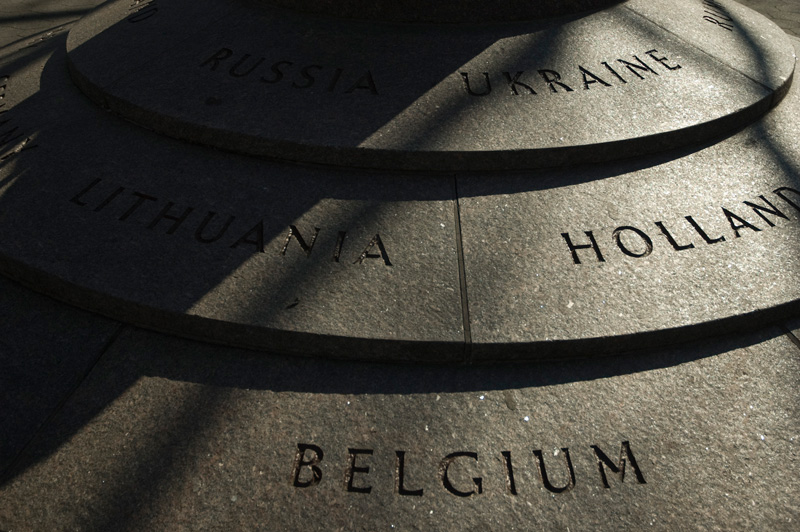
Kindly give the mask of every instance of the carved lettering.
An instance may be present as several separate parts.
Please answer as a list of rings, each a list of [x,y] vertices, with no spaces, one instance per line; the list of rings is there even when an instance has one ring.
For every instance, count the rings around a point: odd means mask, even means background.
[[[658,221],[654,223],[661,231],[671,245],[676,251],[680,251],[694,248],[694,244],[690,242],[690,243],[682,245],[678,243],[671,233],[667,229],[662,222]]]
[[[538,70],[538,72],[542,77],[545,82],[553,93],[559,92],[555,85],[559,86],[568,92],[572,92],[574,90],[561,81],[561,75],[557,72],[553,70],[544,69]]]
[[[530,86],[518,80],[525,71],[519,71],[512,77],[509,72],[502,72],[510,88],[513,95],[518,95],[520,94],[517,88],[517,86],[521,87],[526,90],[530,94],[537,94],[535,90]],[[487,82],[488,85],[488,79]]]
[[[212,243],[217,241],[223,236],[235,219],[235,216],[230,216],[214,236],[208,237],[202,236],[208,224],[217,216],[217,213],[210,210],[195,232],[195,238],[200,242],[206,244]]]
[[[476,96],[485,96],[491,93],[492,89],[489,77],[489,73],[485,72],[481,73],[484,79],[484,86],[482,92],[476,92],[472,87],[470,83],[469,77],[469,73],[465,72],[461,72],[460,74],[464,83],[465,89],[469,95]]]
[[[472,477],[473,487],[470,491],[463,491],[455,487],[450,480],[448,474],[450,467],[457,458],[465,457],[473,459],[476,463],[478,460],[478,455],[474,452],[455,452],[448,455],[441,461],[440,468],[440,478],[445,489],[451,493],[460,497],[468,497],[482,493],[482,477]]]
[[[349,492],[369,494],[372,490],[372,486],[364,486],[360,487],[354,486],[354,481],[355,473],[359,473],[368,474],[370,470],[369,466],[360,467],[356,465],[356,460],[359,455],[372,455],[374,450],[368,449],[361,449],[349,448],[348,451],[350,459],[349,464],[345,477],[346,483],[346,490]]]
[[[127,190],[123,187],[119,187],[114,191],[100,203],[95,207],[94,212],[99,212],[103,210],[107,206],[115,199]]]
[[[335,92],[335,89],[341,76],[345,69],[340,68],[336,68],[334,74],[329,83],[327,90],[329,92]]]
[[[790,187],[779,187],[772,192],[775,194],[791,206],[800,212],[800,205],[799,205],[787,197],[785,193],[790,192],[794,195],[800,197],[800,191]]]
[[[397,463],[396,464],[396,490],[398,494],[406,496],[422,496],[424,492],[422,488],[409,490],[405,486],[405,451],[395,451]]]
[[[315,231],[308,245],[295,225],[290,225],[288,233],[283,247],[281,251],[281,255],[285,255],[292,237],[298,242],[298,243],[307,256],[310,256],[314,245],[321,228],[315,227]]]
[[[298,443],[294,463],[292,478],[294,487],[305,488],[319,484],[322,478],[322,472],[319,465],[324,456],[323,450],[318,445]],[[306,480],[300,480],[301,474],[305,468],[310,470],[311,476]],[[307,451],[311,451],[311,456],[308,460],[305,457]]]
[[[534,450],[533,453],[536,458],[542,482],[546,489],[554,493],[561,493],[572,489],[575,485],[575,474],[568,448],[562,448],[561,451],[564,457],[564,461],[567,468],[567,479],[566,484],[560,487],[554,486],[550,481],[546,469],[543,454],[541,450]]]
[[[87,186],[70,199],[70,202],[74,203],[80,206],[85,206],[88,204],[82,200],[83,196],[90,192],[92,189],[102,181],[99,177],[93,181]]]
[[[166,205],[152,221],[147,227],[151,229],[155,228],[161,220],[170,220],[174,222],[167,231],[167,234],[173,234],[192,212],[193,208],[188,206],[181,214],[176,216],[170,213],[175,205],[172,201],[166,203]]]
[[[759,198],[770,207],[769,208],[746,201],[742,202],[747,206],[751,207],[755,213],[763,219],[770,227],[774,227],[776,224],[763,213],[768,213],[775,216],[788,220],[788,217],[780,211],[761,194]]]
[[[682,68],[680,64],[676,64],[672,66],[668,64],[668,61],[666,57],[658,57],[654,54],[658,52],[655,48],[646,52],[645,53],[653,59],[661,64],[669,70],[677,70]]]
[[[721,236],[716,238],[710,238],[701,226],[696,222],[692,216],[686,216],[685,218],[693,227],[696,231],[703,239],[707,244],[713,244],[725,241],[725,237]]]
[[[264,235],[263,220],[260,221],[229,247],[235,248],[242,244],[246,244],[253,245],[257,251],[263,253],[264,251]]]
[[[415,471],[413,487],[409,487],[407,470],[410,452],[396,449],[393,454],[377,452],[373,449],[348,447],[344,464],[344,480],[328,481],[348,493],[371,494],[373,490],[381,492],[381,485],[373,486],[369,476],[374,462],[387,466],[394,459],[394,483],[384,487],[399,497],[422,497],[429,491],[423,486],[437,482],[450,494],[463,498],[474,497],[483,494],[485,488],[491,486],[497,493],[516,498],[525,495],[525,490],[519,490],[515,480],[515,469],[512,465],[511,451],[502,451],[482,467],[488,467],[486,473],[495,476],[496,482],[484,482],[484,477],[474,473],[479,465],[478,453],[471,451],[457,451],[446,454],[439,462],[438,469]],[[638,484],[646,484],[644,476],[634,456],[629,441],[622,441],[620,451],[620,456],[617,462],[612,461],[598,445],[591,445],[584,448],[589,457],[593,458],[600,475],[598,480],[594,467],[582,472],[575,470],[569,448],[561,447],[546,459],[542,450],[532,450],[533,457],[526,465],[536,470],[544,488],[554,494],[564,493],[575,488],[578,472],[606,488],[610,488],[608,471],[617,476],[620,483],[624,482],[626,475],[632,472]],[[290,480],[294,487],[303,489],[318,485],[323,479],[323,458],[325,454],[320,446],[310,443],[298,443],[295,449]],[[413,459],[414,464],[430,462]],[[376,476],[376,479],[389,479],[384,476]]]
[[[606,467],[614,473],[619,475],[620,482],[624,482],[626,468],[626,464],[630,465],[634,472],[636,479],[639,484],[645,484],[646,482],[642,473],[633,454],[628,441],[623,441],[621,445],[619,462],[615,465],[602,450],[596,445],[591,446],[597,459],[598,467],[602,482],[605,488],[610,488],[606,472]]]
[[[493,83],[505,84],[509,90],[494,91],[498,94],[514,96],[535,96],[541,94],[561,94],[575,93],[574,87],[582,84],[584,91],[598,87],[612,87],[616,84],[625,84],[636,79],[643,80],[650,74],[657,76],[661,73],[668,73],[680,70],[682,66],[655,48],[650,48],[642,56],[632,55],[628,58],[615,58],[616,68],[608,61],[602,61],[595,65],[584,64],[561,68],[543,68],[532,70],[509,70],[497,72],[459,72],[464,90],[469,96],[482,97],[492,94]],[[618,69],[629,72],[633,77],[625,78]],[[648,64],[641,57],[654,61]]]
[[[275,63],[269,68],[272,74],[271,78],[260,77],[260,81],[266,83],[278,83],[283,79],[285,74],[282,67],[290,67],[294,65],[294,63],[290,61],[279,61]],[[337,83],[338,79],[342,74],[338,71],[342,69],[337,69],[336,78]]]
[[[229,74],[234,77],[245,77],[251,73],[262,64],[265,59],[262,57],[255,61],[251,62],[248,67],[248,61],[251,56],[249,54],[245,54],[229,69]]]
[[[95,178],[67,200],[78,207],[90,209],[94,213],[108,214],[120,221],[137,220],[149,229],[163,228],[163,232],[169,235],[182,234],[203,245],[221,243],[230,249],[250,250],[255,253],[265,253],[267,244],[263,219],[255,223],[232,214],[223,214],[211,209],[179,204],[166,198],[161,198],[109,183],[100,178]],[[377,259],[387,266],[392,266],[389,253],[379,233],[370,240],[359,255],[353,256],[359,248],[348,247],[351,254],[349,258],[343,258],[347,234],[346,230],[325,232],[331,236],[329,245],[333,246],[325,253],[316,255],[334,263],[361,264],[370,259]],[[274,253],[283,256],[294,253],[288,249],[294,247],[310,258],[322,232],[322,228],[305,229],[305,235],[293,224],[289,226],[284,241],[274,241]],[[196,213],[204,213],[202,218]],[[331,235],[336,235],[335,243]]]
[[[649,72],[653,74],[658,75],[659,74],[638,57],[634,55],[633,57],[638,63],[633,63],[626,60],[618,59],[617,62],[628,68],[628,70],[641,79],[646,79],[638,71]]]
[[[653,247],[652,241],[647,234],[637,228],[630,226],[623,226],[614,230],[613,237],[619,249],[625,254],[631,257],[639,258],[648,256],[652,253]],[[624,231],[632,232],[639,237],[644,245],[644,249],[640,252],[634,251],[627,247],[623,242],[622,235]]]
[[[727,10],[720,4],[712,0],[703,0],[703,20],[725,30],[732,32],[734,28],[733,24],[733,20]]]
[[[583,78],[584,89],[588,90],[590,84],[599,83],[603,86],[610,87],[611,85],[599,77],[583,67],[579,65],[579,70],[581,71]]]
[[[233,55],[233,51],[227,48],[222,48],[215,53],[199,65],[202,67],[209,65],[211,70],[216,70],[217,66],[224,60],[228,59]]]
[[[340,257],[345,238],[346,238],[346,231],[339,231],[338,234],[336,244],[334,249],[333,258],[333,262],[339,262]]]
[[[306,63],[284,59],[276,60],[250,53],[239,53],[228,47],[222,47],[200,63],[198,67],[213,72],[226,72],[231,77],[244,80],[256,80],[262,83],[296,89],[322,90],[339,94],[364,94],[379,95],[378,86],[371,69],[357,69],[313,63]]]
[[[764,226],[760,227],[743,215],[727,207],[720,207],[721,215],[716,224],[711,224],[715,229],[712,237],[705,227],[706,219],[702,224],[694,215],[684,216],[681,222],[666,222],[662,220],[653,222],[664,237],[673,251],[684,251],[696,248],[697,239],[685,238],[686,224],[708,245],[729,242],[741,237],[745,229],[759,234],[765,230]],[[656,247],[651,237],[643,230],[637,227],[627,225],[618,227],[611,232],[610,237],[622,254],[633,258],[644,258],[654,254]],[[757,201],[743,200],[742,204],[764,221],[769,228],[777,227],[783,221],[790,221],[789,217],[775,201],[762,194],[757,196]],[[594,231],[583,231],[589,242],[575,243],[569,232],[561,233],[571,255],[573,264],[581,264],[588,254],[585,250],[593,250],[598,262],[605,262],[605,257],[601,251]],[[773,190],[774,195],[800,213],[800,191],[789,187],[780,187]],[[678,239],[674,230],[676,225],[684,225],[683,235]],[[732,238],[720,233],[722,224],[730,228]]]
[[[357,90],[367,90],[374,95],[378,95],[378,91],[371,72],[368,70],[359,78],[355,82],[350,88],[345,91],[345,93],[352,93]],[[335,74],[337,81],[342,69],[338,69]],[[332,92],[331,85],[329,85],[329,92]]]
[[[506,469],[506,486],[509,493],[513,495],[517,495],[516,485],[514,477],[513,468],[511,459],[511,455],[510,451],[503,451],[501,453],[504,458],[504,461]]]
[[[362,264],[365,259],[382,259],[387,267],[392,265],[390,261],[384,245],[378,233],[370,241],[360,256],[354,263]],[[376,245],[379,252],[377,253],[369,253]]]
[[[623,83],[627,83],[627,82],[612,66],[607,63],[609,62],[602,62],[601,64],[605,66],[607,70],[611,72],[617,79]]]
[[[321,70],[323,67],[320,65],[307,65],[302,68],[300,72],[302,79],[302,83],[293,82],[291,87],[298,88],[309,88],[314,84],[316,80],[311,72],[314,70]]]
[[[589,238],[590,244],[581,244],[577,245],[573,243],[568,233],[561,233],[562,237],[564,238],[571,253],[575,264],[581,264],[577,251],[581,249],[591,249],[595,252],[598,262],[605,262],[605,260],[596,241],[592,231],[584,231],[585,235]]]
[[[741,217],[731,212],[727,208],[722,208],[722,210],[734,232],[736,238],[740,237],[739,230],[745,228],[750,229],[757,232],[762,230],[757,227],[751,224],[745,220]]]
[[[145,202],[150,201],[157,202],[158,198],[137,192],[133,192],[133,195],[137,198],[128,210],[120,216],[119,221],[124,221],[131,217]]]
[[[157,0],[134,0],[130,6],[129,10],[134,13],[126,19],[131,23],[137,23],[150,18],[158,12],[158,7]]]

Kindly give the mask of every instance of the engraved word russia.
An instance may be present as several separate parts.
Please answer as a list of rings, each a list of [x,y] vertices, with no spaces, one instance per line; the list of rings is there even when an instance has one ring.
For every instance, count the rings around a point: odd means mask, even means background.
[[[378,89],[370,69],[347,69],[337,66],[282,59],[269,61],[263,56],[257,57],[249,53],[239,53],[227,47],[223,47],[202,62],[200,68],[212,71],[226,72],[230,77],[243,79],[252,76],[251,80],[256,80],[265,86],[278,85],[294,89],[312,89],[321,88],[326,92],[344,94],[365,94],[378,95]]]

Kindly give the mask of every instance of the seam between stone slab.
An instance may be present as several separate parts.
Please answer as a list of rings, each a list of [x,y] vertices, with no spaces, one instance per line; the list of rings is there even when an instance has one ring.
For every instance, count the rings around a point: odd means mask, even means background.
[[[63,409],[66,404],[75,394],[118,338],[128,326],[124,323],[120,323],[116,330],[111,334],[109,338],[83,373],[63,396],[47,417],[40,424],[8,464],[5,470],[0,471],[0,487],[4,484],[11,478],[18,467],[21,460],[25,455],[32,442],[36,440],[39,435],[58,415]]]
[[[787,327],[786,323],[782,323],[778,326],[784,333],[791,342],[800,350],[800,341],[791,330]]]
[[[457,176],[453,176],[454,200],[454,223],[459,276],[462,318],[464,337],[464,362],[468,363],[472,361],[472,341],[470,324],[469,305],[466,276],[465,260],[463,249],[463,241],[460,218],[460,205],[458,188],[457,183],[458,179]]]
[[[777,94],[783,92],[780,87],[773,88],[755,79],[748,74],[722,60],[701,48],[695,43],[688,40],[633,9],[634,8],[624,5],[622,7],[640,18],[661,29],[675,38],[706,56],[710,58],[715,62],[727,68],[740,74],[754,83],[773,93],[771,103],[771,107],[776,105],[779,100],[775,99]],[[792,76],[784,82],[784,86],[791,82]],[[757,12],[760,16],[764,16]],[[771,21],[768,17],[763,17],[766,18]]]
[[[9,55],[38,45],[47,40],[56,38],[69,31],[73,25],[81,19],[79,18],[68,22],[27,35],[5,45],[0,47],[0,55],[4,54],[7,50],[10,50]],[[51,37],[41,39],[40,41],[35,41],[25,46],[21,46],[28,40],[48,34],[52,33]]]

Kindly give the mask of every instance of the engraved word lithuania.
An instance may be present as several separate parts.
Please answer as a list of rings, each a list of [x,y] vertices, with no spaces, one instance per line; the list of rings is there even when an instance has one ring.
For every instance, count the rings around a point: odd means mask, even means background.
[[[95,213],[109,214],[121,222],[145,223],[148,230],[160,230],[169,235],[178,234],[184,237],[193,238],[195,242],[203,245],[222,244],[231,249],[239,249],[251,252],[267,253],[264,221],[245,220],[235,215],[221,215],[216,211],[177,203],[168,199],[141,192],[134,189],[109,183],[98,177],[72,197],[70,202],[80,207],[89,208]],[[347,238],[349,233],[345,230],[338,230],[327,260],[337,263],[344,262],[345,250],[351,254],[348,261],[358,265],[375,258],[377,263],[392,266],[387,248],[378,232],[362,247],[353,248]],[[296,225],[289,225],[285,240],[273,251],[283,256],[301,251],[307,257],[311,257],[322,229],[316,226],[303,235]],[[290,245],[295,250],[289,251]]]
[[[426,471],[418,465],[429,461],[402,450],[396,450],[388,460],[370,448],[348,448],[343,470],[345,475],[333,474],[334,482],[340,482],[343,477],[342,487],[347,492],[369,494],[374,490],[369,476],[375,458],[394,471],[393,491],[396,495],[403,496],[422,497],[430,488],[432,476],[438,487],[455,496],[464,498],[481,495],[484,491],[484,477],[476,476],[480,470],[486,472],[494,468],[494,478],[486,485],[503,486],[499,489],[511,496],[519,495],[511,451],[501,451],[498,456],[493,456],[479,460],[478,452],[468,451],[452,452],[443,457],[434,471]],[[576,472],[572,462],[569,447],[558,450],[549,458],[550,474],[547,469],[545,454],[542,450],[533,450],[529,461],[533,461],[543,488],[554,494],[568,492],[576,486]],[[628,441],[622,441],[616,464],[598,445],[591,445],[588,449],[596,463],[598,479],[604,488],[611,489],[608,472],[616,475],[619,483],[625,480],[627,472],[632,473],[636,483],[647,484]],[[317,445],[298,442],[291,474],[292,485],[296,488],[311,488],[321,483],[329,474],[324,471],[328,466],[323,449]],[[553,481],[554,477],[560,479],[557,486]],[[561,469],[557,474],[553,475],[553,469]]]

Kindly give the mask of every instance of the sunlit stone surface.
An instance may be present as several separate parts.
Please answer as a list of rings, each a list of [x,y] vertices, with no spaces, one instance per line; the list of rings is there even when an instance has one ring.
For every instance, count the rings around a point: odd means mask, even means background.
[[[86,13],[95,0],[6,1],[0,7],[0,272],[0,321],[0,530],[793,530],[797,529],[800,339],[797,281],[800,228],[800,97],[791,85],[795,43],[762,16],[731,1],[524,2],[295,2],[291,12],[265,1],[125,0]],[[791,1],[776,1],[769,12],[787,29],[786,17],[800,18]]]

